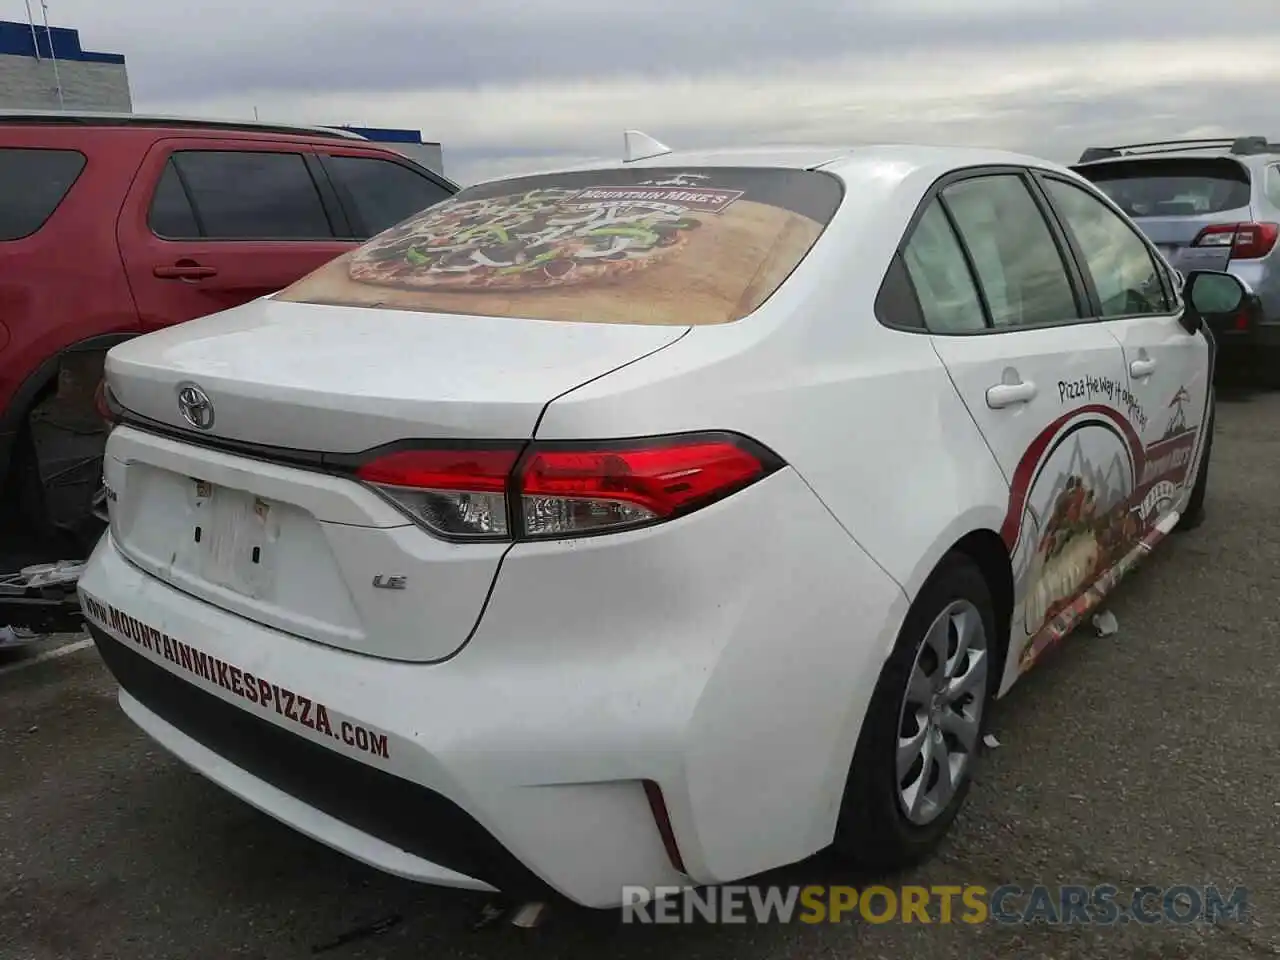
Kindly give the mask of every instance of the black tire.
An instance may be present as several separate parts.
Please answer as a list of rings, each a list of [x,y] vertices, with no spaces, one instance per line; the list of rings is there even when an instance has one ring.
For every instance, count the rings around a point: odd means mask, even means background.
[[[1206,513],[1204,503],[1206,495],[1216,416],[1216,398],[1211,390],[1204,446],[1197,472],[1191,496],[1185,509],[1174,529],[1177,533],[1197,529],[1204,521]]]
[[[932,853],[948,832],[970,789],[975,766],[980,760],[992,695],[998,687],[1004,654],[996,624],[990,589],[979,567],[965,554],[953,553],[944,558],[919,593],[906,616],[895,647],[883,669],[864,720],[841,807],[833,849],[836,854],[864,868],[879,871],[894,871],[916,864]],[[981,729],[965,777],[947,807],[927,825],[917,825],[909,820],[899,804],[896,753],[902,702],[915,661],[929,627],[950,603],[963,598],[974,605],[982,618],[988,642],[988,672]]]
[[[43,490],[36,462],[35,450],[28,431],[24,429],[16,438],[6,488],[0,501],[7,516],[14,524],[10,528],[29,536],[48,538],[54,535],[52,525],[48,522]]]
[[[44,490],[37,463],[35,447],[27,430],[23,430],[17,437],[5,489],[0,495],[0,557],[0,573],[9,572],[8,567],[70,559],[81,559],[87,557],[103,528],[96,518],[89,517],[98,527],[86,525],[82,530],[70,531],[59,529],[50,521]]]

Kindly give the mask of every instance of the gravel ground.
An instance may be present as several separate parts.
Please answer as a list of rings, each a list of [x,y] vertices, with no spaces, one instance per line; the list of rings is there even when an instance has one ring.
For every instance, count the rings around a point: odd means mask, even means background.
[[[1196,533],[1176,537],[1118,591],[1110,607],[1119,619],[1120,633],[1104,639],[1080,632],[996,708],[994,732],[1003,745],[991,752],[951,843],[929,864],[889,883],[1066,884],[1248,886],[1250,914],[1244,923],[1138,926],[871,925],[860,919],[837,925],[642,927],[623,924],[618,914],[565,909],[531,932],[503,925],[472,931],[486,898],[422,887],[381,875],[305,839],[226,795],[152,746],[119,712],[109,679],[92,648],[11,671],[34,653],[3,655],[0,665],[0,959],[110,957],[175,960],[302,957],[377,958],[601,957],[706,960],[841,957],[878,958],[1229,958],[1280,956],[1280,873],[1274,847],[1280,816],[1280,779],[1272,765],[1280,737],[1280,684],[1277,680],[1280,553],[1280,395],[1258,395],[1221,402],[1207,523]],[[780,872],[778,882],[858,882],[818,861]]]

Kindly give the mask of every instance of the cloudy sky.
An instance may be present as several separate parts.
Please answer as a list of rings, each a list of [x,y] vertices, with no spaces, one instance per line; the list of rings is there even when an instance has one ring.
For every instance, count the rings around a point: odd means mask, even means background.
[[[417,128],[444,145],[446,171],[462,182],[620,151],[623,128],[637,127],[675,147],[770,143],[953,142],[1011,147],[1069,161],[1087,144],[1183,135],[1280,134],[1280,1],[1131,0],[561,0],[213,0],[47,0],[51,24],[80,28],[85,48],[126,54],[137,110],[190,113],[271,119]],[[25,19],[22,0],[1,0],[0,18]]]

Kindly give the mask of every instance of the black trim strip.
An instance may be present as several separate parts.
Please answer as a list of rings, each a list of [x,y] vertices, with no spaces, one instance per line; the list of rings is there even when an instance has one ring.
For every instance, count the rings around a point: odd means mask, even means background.
[[[104,661],[122,688],[160,718],[232,764],[297,799],[357,829],[430,862],[487,883],[505,892],[545,899],[551,889],[464,810],[440,794],[405,779],[373,767],[291,733],[181,679],[132,650],[92,623],[87,626]]]
[[[948,226],[951,235],[960,251],[983,316],[985,331],[995,330],[993,312],[975,262],[955,215],[945,194],[945,189],[937,194],[936,201]],[[957,179],[956,183],[968,182]]]
[[[1095,308],[1095,295],[1083,250],[1077,244],[1065,218],[1058,209],[1043,182],[1048,175],[1040,170],[1028,167],[1026,185],[1033,196],[1056,244],[1061,259],[1067,271],[1080,318],[1084,320],[1096,319],[1099,315],[1099,310]]]
[[[119,423],[150,434],[192,445],[229,453],[257,460],[322,470],[325,456],[319,451],[274,446],[195,433],[143,416],[126,408],[121,411]]]

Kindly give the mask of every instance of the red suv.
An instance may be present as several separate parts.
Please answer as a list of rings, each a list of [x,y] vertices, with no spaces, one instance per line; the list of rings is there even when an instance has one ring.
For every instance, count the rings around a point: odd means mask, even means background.
[[[278,290],[377,232],[457,192],[458,186],[397,153],[344,130],[146,117],[0,112],[0,550],[10,549],[20,527],[45,550],[85,550],[99,534],[91,503],[99,485],[105,427],[94,403],[106,350],[124,339],[243,303]]]

